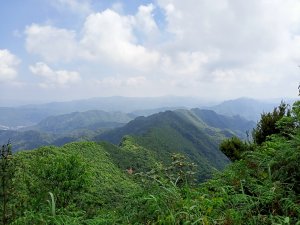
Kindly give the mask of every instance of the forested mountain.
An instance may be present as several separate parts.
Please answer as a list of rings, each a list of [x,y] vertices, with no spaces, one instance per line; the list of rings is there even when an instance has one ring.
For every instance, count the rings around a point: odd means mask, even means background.
[[[215,168],[222,169],[229,161],[218,148],[220,141],[227,137],[241,134],[254,127],[254,123],[245,120],[239,117],[233,118],[219,115],[212,111],[206,110],[192,109],[194,110],[179,110],[163,112],[146,117],[139,117],[129,123],[123,127],[102,133],[94,138],[95,141],[104,140],[116,144],[120,143],[125,135],[132,135],[136,143],[154,152],[157,158],[164,160],[170,158],[171,153],[178,152],[183,154],[198,165],[197,171],[199,171],[199,179],[204,179],[210,176],[211,171]],[[240,124],[236,126],[234,122]]]
[[[2,130],[0,133],[0,142],[5,143],[9,138],[14,145],[14,151],[34,148],[45,145],[62,145],[72,141],[93,140],[106,140],[118,144],[125,135],[139,135],[147,132],[151,129],[159,130],[164,124],[174,130],[175,125],[179,131],[182,127],[186,136],[191,132],[196,132],[200,131],[199,137],[195,138],[204,142],[207,138],[215,140],[213,146],[216,147],[222,138],[236,135],[245,138],[246,132],[250,130],[254,127],[254,123],[245,120],[237,116],[235,117],[222,116],[212,111],[196,109],[189,110],[179,109],[181,110],[169,111],[146,117],[138,117],[135,121],[130,121],[136,116],[133,114],[129,114],[118,112],[107,112],[96,110],[92,110],[85,112],[77,112],[55,116],[51,116],[43,120],[35,126],[23,128],[17,131],[9,130]],[[113,128],[117,128],[110,132],[107,132],[101,136],[100,134]],[[169,136],[169,142],[172,142],[173,137]]]
[[[142,116],[135,119],[127,124],[123,127],[115,129],[111,131],[106,132],[96,137],[95,136],[95,140],[106,140],[116,144],[118,144],[121,140],[124,135],[141,135],[146,133],[150,130],[154,128],[159,127],[166,125],[172,126],[174,129],[177,123],[179,128],[180,125],[189,127],[199,130],[208,135],[219,137],[224,136],[228,137],[229,136],[236,135],[241,137],[245,137],[247,131],[251,131],[255,124],[254,122],[246,120],[238,116],[231,117],[218,114],[213,111],[209,110],[205,110],[197,109],[188,110],[180,109],[181,110],[170,111],[170,110],[151,115],[147,117]]]

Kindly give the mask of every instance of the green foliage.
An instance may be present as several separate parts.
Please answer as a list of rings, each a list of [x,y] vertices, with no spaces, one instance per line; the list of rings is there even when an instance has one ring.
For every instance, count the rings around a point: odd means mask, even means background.
[[[183,155],[177,153],[172,155],[172,162],[166,166],[160,163],[156,165],[153,169],[147,172],[136,174],[138,180],[144,188],[142,192],[136,193],[132,197],[128,205],[125,205],[122,214],[125,214],[124,219],[122,219],[128,222],[123,224],[128,224],[132,222],[151,224],[177,224],[178,218],[184,218],[186,215],[181,215],[177,210],[184,206],[182,204],[184,199],[189,197],[189,187],[195,183],[195,164],[188,161],[186,159]]]
[[[43,147],[32,151],[20,152],[14,156],[16,164],[16,170],[13,182],[14,192],[9,205],[14,213],[13,218],[14,224],[80,224],[85,220],[89,220],[102,214],[103,208],[113,210],[120,206],[133,191],[139,189],[138,185],[131,181],[125,172],[116,167],[108,156],[110,154],[100,145],[89,142],[84,142],[80,143],[73,143],[60,147]]]
[[[134,172],[138,172],[147,171],[151,169],[156,162],[155,157],[152,151],[150,151],[146,148],[138,144],[134,137],[128,136],[124,136],[119,146],[117,146],[104,142],[100,143],[109,154],[108,155],[117,166],[124,171],[131,168]]]
[[[253,149],[253,145],[250,143],[245,142],[236,137],[231,137],[233,138],[223,140],[220,145],[220,150],[232,161],[240,160],[241,159],[243,154],[247,151],[251,151]]]
[[[8,224],[12,216],[12,212],[11,208],[9,204],[11,202],[13,191],[13,186],[12,181],[14,176],[15,170],[13,160],[12,152],[10,143],[6,144],[1,147],[0,156],[0,201],[1,205],[0,207],[1,217],[1,221],[3,225]]]
[[[70,216],[70,214],[79,212],[83,209],[86,210],[83,199],[89,197],[88,193],[90,192],[91,176],[90,168],[85,160],[80,156],[71,152],[67,153],[60,151],[60,149],[53,147],[45,147],[34,151],[22,152],[15,155],[16,163],[16,172],[13,184],[15,188],[13,207],[15,211],[15,222],[18,224],[40,224],[36,221],[47,221],[63,215]],[[49,191],[51,194],[51,199],[49,200]],[[49,211],[49,202],[52,209]]]
[[[166,174],[169,180],[176,186],[182,187],[187,185],[190,186],[196,182],[195,175],[196,166],[194,163],[187,161],[185,156],[181,154],[175,153],[171,155],[172,161],[172,163],[167,167],[165,169]]]
[[[149,171],[145,173],[141,172],[143,173],[136,174],[151,181],[155,181],[159,184],[168,184],[177,187],[190,186],[194,184],[196,180],[195,177],[196,172],[195,171],[196,165],[193,163],[187,160],[185,156],[181,154],[177,153],[173,153],[171,156],[172,161],[169,165],[165,166],[164,165],[160,163],[156,165],[156,167]]]
[[[280,129],[277,125],[277,122],[283,118],[285,116],[289,117],[290,116],[290,112],[289,105],[288,105],[283,102],[282,101],[280,105],[279,106],[274,108],[273,112],[270,112],[261,114],[261,118],[257,125],[257,127],[253,130],[252,135],[254,142],[259,145],[266,141],[267,137],[273,134],[277,134],[280,133]]]
[[[276,124],[277,128],[280,130],[281,134],[287,137],[288,137],[291,135],[295,134],[295,131],[300,128],[300,101],[298,101],[293,104],[292,109],[289,113],[289,114],[280,119]]]
[[[223,167],[230,162],[218,149],[218,142],[204,132],[192,126],[182,126],[182,124],[172,124],[174,125],[154,128],[142,136],[134,137],[139,145],[148,149],[154,153],[157,160],[166,163],[172,162],[171,161],[170,155],[175,152],[183,154],[193,162],[198,165],[197,169],[197,181],[203,181],[211,177],[212,170],[225,168]]]
[[[149,188],[150,195],[142,194],[139,196],[140,202],[135,201],[139,208],[142,208],[142,212],[131,210],[137,213],[131,221],[142,223],[146,221],[150,224],[296,224],[300,219],[299,190],[299,165],[298,167],[300,149],[295,147],[300,145],[300,138],[296,137],[289,141],[282,137],[274,137],[253,151],[245,153],[245,158],[232,163],[224,172],[216,174],[214,178],[196,188],[190,186],[180,189],[171,185],[166,185],[166,179],[163,179],[163,174],[155,176],[155,181]]]

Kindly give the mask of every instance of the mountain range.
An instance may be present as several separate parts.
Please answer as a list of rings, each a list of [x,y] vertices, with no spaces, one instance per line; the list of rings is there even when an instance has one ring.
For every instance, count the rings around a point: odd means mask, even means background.
[[[179,97],[172,97],[167,97],[140,98],[120,97],[106,97],[72,101],[66,102],[54,102],[45,104],[29,105],[14,107],[0,107],[0,129],[5,130],[17,130],[25,127],[38,125],[37,124],[50,116],[54,116],[73,113],[76,112],[82,112],[94,110],[98,110],[108,112],[121,112],[127,114],[132,114],[131,117],[144,116],[148,116],[152,114],[168,110],[198,108],[215,110],[217,113],[231,116],[238,115],[247,119],[256,122],[262,112],[270,111],[276,106],[280,105],[280,100],[266,101],[261,101],[252,99],[244,98],[237,99],[223,102],[219,104],[215,104],[211,102],[204,101],[199,98]]]
[[[0,107],[0,126],[9,129],[17,129],[21,127],[30,126],[34,125],[41,121],[41,120],[53,115],[58,115],[76,112],[83,112],[91,110],[100,110],[110,112],[117,112],[129,113],[135,111],[139,115],[149,114],[148,110],[156,112],[158,111],[154,109],[158,109],[162,110],[167,108],[190,107],[199,107],[206,104],[200,99],[187,97],[174,97],[170,96],[160,97],[124,97],[117,96],[113,97],[103,97],[63,102],[55,102],[43,104],[27,105],[15,107]]]
[[[145,168],[149,169],[153,163],[158,162],[169,163],[173,153],[180,153],[186,156],[188,160],[197,165],[197,179],[200,181],[209,178],[213,170],[222,170],[230,161],[219,149],[219,145],[222,140],[229,137],[237,136],[246,140],[247,136],[246,133],[254,128],[255,123],[237,115],[233,116],[228,116],[219,114],[212,110],[195,108],[188,109],[177,107],[180,109],[164,110],[169,108],[149,109],[141,110],[134,113],[116,112],[107,112],[100,110],[91,110],[83,112],[75,112],[58,115],[52,115],[39,121],[35,125],[16,130],[4,130],[0,131],[0,143],[5,143],[10,139],[14,151],[28,150],[42,146],[51,145],[61,146],[67,143],[72,142],[93,141],[109,148],[109,154],[113,154],[114,158],[119,160],[115,162],[124,169],[128,167],[138,170]],[[41,112],[52,113],[43,108]],[[125,161],[119,157],[124,158],[126,163],[119,163]]]

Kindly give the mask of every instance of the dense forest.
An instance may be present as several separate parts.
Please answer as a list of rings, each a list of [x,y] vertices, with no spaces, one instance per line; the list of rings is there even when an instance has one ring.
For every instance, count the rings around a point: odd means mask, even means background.
[[[216,142],[200,142],[205,138],[212,138],[204,135],[201,140],[194,132],[200,131],[189,125],[183,128],[163,124],[158,119],[159,128],[151,128],[145,137],[139,137],[134,133],[123,136],[119,145],[98,141],[75,142],[60,146],[46,146],[28,151],[22,151],[12,154],[14,146],[9,143],[2,146],[1,151],[0,172],[1,224],[173,224],[300,224],[300,100],[291,107],[283,103],[271,112],[262,114],[250,137],[245,141],[235,136],[221,141],[220,150],[232,161],[228,164],[221,154],[210,155],[208,151],[203,159],[199,157],[198,163],[202,162],[208,167],[207,172],[203,165],[198,165],[193,159],[194,154],[189,154],[189,146],[193,152],[196,145],[204,147]],[[164,139],[168,131],[174,132],[176,144],[172,145]],[[223,164],[218,168],[213,161],[217,155]],[[180,151],[174,148],[180,145],[181,140],[186,142]],[[118,137],[123,133],[119,131],[112,137]],[[178,116],[170,113],[166,118]],[[157,144],[154,140],[161,140]],[[164,153],[164,147],[168,149]]]

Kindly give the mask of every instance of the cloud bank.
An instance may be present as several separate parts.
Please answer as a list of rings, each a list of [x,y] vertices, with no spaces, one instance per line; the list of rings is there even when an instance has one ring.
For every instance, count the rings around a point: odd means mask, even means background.
[[[232,98],[242,96],[259,97],[295,96],[299,79],[300,49],[300,2],[296,0],[256,0],[250,1],[224,0],[215,1],[207,0],[158,0],[148,4],[138,6],[135,12],[126,12],[126,7],[119,2],[114,2],[111,6],[101,10],[93,9],[93,1],[63,0],[56,0],[52,3],[57,7],[61,7],[83,18],[80,25],[72,28],[60,24],[35,22],[25,27],[25,47],[29,55],[43,62],[30,66],[30,72],[34,75],[39,75],[44,81],[39,86],[62,86],[76,84],[85,85],[92,95],[103,95],[104,93],[96,90],[105,90],[105,95],[111,94],[144,96],[151,95],[191,95],[206,98]],[[15,78],[17,62],[16,58],[7,61],[0,66],[0,76],[5,80]],[[4,65],[12,70],[4,73]],[[53,70],[52,68],[63,68],[59,70]]]

